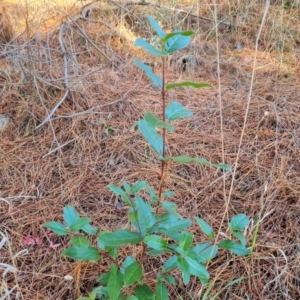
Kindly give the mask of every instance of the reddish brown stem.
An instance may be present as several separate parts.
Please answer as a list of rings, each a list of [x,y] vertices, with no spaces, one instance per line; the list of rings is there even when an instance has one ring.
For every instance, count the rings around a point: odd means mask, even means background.
[[[163,111],[162,112],[163,117],[163,121],[164,123],[166,118],[165,113],[166,103],[165,80],[165,57],[162,57],[162,88],[161,92],[162,98],[162,107]],[[158,195],[158,196],[160,200],[163,191],[164,183],[164,174],[166,162],[164,160],[162,161],[161,162],[161,168],[160,181]],[[167,129],[163,128],[163,151],[162,155],[164,159],[165,158],[166,138],[166,130]]]

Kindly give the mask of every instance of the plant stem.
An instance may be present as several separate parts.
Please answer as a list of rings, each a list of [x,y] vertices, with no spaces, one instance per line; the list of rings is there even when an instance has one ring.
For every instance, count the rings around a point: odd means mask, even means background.
[[[163,119],[162,117],[164,123],[165,121],[165,111],[166,103],[165,95],[166,97],[165,88],[165,57],[162,57],[162,88],[161,92],[162,98],[162,109],[163,109],[162,113]],[[163,159],[161,162],[161,168],[160,181],[159,188],[158,197],[160,200],[163,191],[164,181],[164,174],[166,162]],[[166,130],[167,129],[163,128],[163,136],[162,134],[163,142],[163,151],[162,155],[164,159],[165,157],[165,151],[166,145],[165,147],[166,141]]]

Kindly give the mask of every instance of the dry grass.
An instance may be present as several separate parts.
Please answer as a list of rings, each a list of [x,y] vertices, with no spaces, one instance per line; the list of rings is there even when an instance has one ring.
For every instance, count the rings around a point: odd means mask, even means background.
[[[0,113],[9,115],[13,121],[5,131],[0,132],[0,227],[3,244],[0,240],[0,270],[5,271],[1,279],[0,299],[75,299],[90,292],[100,274],[106,270],[111,261],[106,255],[99,265],[86,262],[75,262],[59,254],[68,244],[68,238],[52,237],[40,226],[46,221],[62,219],[62,210],[65,204],[73,205],[81,215],[91,217],[93,224],[105,231],[127,226],[126,213],[116,209],[114,196],[106,189],[109,183],[119,184],[145,179],[157,189],[159,168],[152,151],[132,125],[148,110],[160,115],[160,94],[133,64],[133,57],[137,56],[153,64],[153,58],[132,47],[132,41],[138,36],[152,38],[153,34],[145,20],[146,12],[161,20],[165,28],[191,28],[197,32],[190,47],[169,60],[168,81],[188,79],[208,82],[218,87],[218,62],[220,67],[220,90],[192,90],[182,88],[169,94],[169,101],[177,99],[194,111],[194,116],[187,120],[179,121],[175,133],[167,137],[171,154],[187,154],[206,158],[214,162],[221,162],[223,154],[226,163],[234,166],[244,121],[254,57],[254,43],[264,9],[259,1],[222,0],[218,6],[219,61],[216,46],[216,27],[213,21],[214,7],[209,1],[165,3],[165,7],[118,5],[113,1],[94,3],[84,15],[88,20],[78,18],[85,3],[39,2],[7,2],[7,10],[13,15],[14,39],[9,43],[1,43],[0,85],[1,89]],[[181,213],[187,217],[198,215],[208,221],[217,232],[225,212],[225,221],[220,230],[226,232],[227,218],[237,213],[246,213],[252,221],[246,233],[251,246],[258,216],[262,215],[254,255],[246,258],[233,257],[223,252],[208,267],[212,278],[216,279],[210,295],[217,293],[229,282],[242,276],[246,279],[224,290],[217,299],[300,299],[300,225],[299,221],[300,209],[300,37],[299,22],[300,10],[298,2],[291,9],[284,9],[285,0],[271,5],[259,43],[254,84],[235,177],[227,174],[224,182],[222,172],[196,165],[183,166],[173,165],[169,168],[168,188],[176,191],[176,202]],[[201,299],[205,291],[197,279],[185,287],[171,288],[172,299]],[[166,258],[156,258],[148,261],[146,266],[148,284],[155,285],[155,272]],[[39,245],[23,245],[24,236],[38,234],[42,241]],[[134,247],[121,249],[119,261],[129,254],[139,257],[141,249]],[[52,115],[51,120],[37,129],[61,99],[65,99]],[[196,241],[204,241],[204,237],[195,226],[193,230]],[[55,250],[49,248],[49,241],[63,244]],[[108,137],[105,133],[105,125],[115,129]],[[159,60],[155,60],[155,71],[160,72]],[[192,11],[192,16],[177,9]],[[73,280],[65,280],[65,275],[72,275]],[[227,197],[233,180],[231,198]],[[219,99],[223,100],[220,114]],[[222,132],[220,124],[221,115],[223,120]],[[224,150],[222,154],[222,133]]]

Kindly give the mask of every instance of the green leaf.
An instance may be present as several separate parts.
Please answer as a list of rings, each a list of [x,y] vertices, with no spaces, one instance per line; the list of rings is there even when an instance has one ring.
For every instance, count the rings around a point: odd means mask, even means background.
[[[122,275],[120,271],[118,270],[111,270],[109,279],[108,280],[108,291],[109,299],[112,300],[118,300],[118,298],[120,294],[122,286]]]
[[[125,181],[123,184],[123,186],[125,190],[125,192],[129,194],[130,193],[130,189],[131,189],[129,184]]]
[[[63,210],[63,214],[64,220],[68,227],[71,228],[71,226],[79,220],[80,220],[80,217],[72,206],[65,206]],[[92,235],[97,233],[97,228],[92,227],[89,223],[82,228],[82,229],[85,233],[90,234]]]
[[[168,90],[179,87],[186,86],[196,88],[213,87],[209,84],[205,83],[197,83],[186,81],[187,82],[174,83],[168,84],[166,87],[167,91]]]
[[[229,226],[231,231],[240,231],[244,230],[244,228],[248,225],[249,221],[249,219],[247,215],[243,214],[239,214],[234,216],[233,216],[230,222]]]
[[[139,300],[136,296],[132,295],[126,298],[128,299],[125,300]]]
[[[143,240],[143,238],[140,234],[135,232],[131,232],[127,230],[121,230],[113,232],[110,233],[106,232],[99,236],[98,241],[101,245],[106,246],[113,247],[117,247],[128,244],[137,244]]]
[[[136,204],[138,226],[137,226],[141,232],[140,232],[144,237],[146,234],[152,227],[157,221],[151,207],[138,195],[136,195],[135,206]]]
[[[182,232],[179,239],[179,247],[183,248],[184,250],[188,250],[190,246],[191,246],[193,241],[193,236],[194,238],[193,234],[191,234],[187,232]]]
[[[246,239],[243,234],[239,232],[233,231],[232,234],[240,241],[243,246],[246,246]]]
[[[122,195],[121,198],[124,203],[131,207],[132,207],[132,202],[131,202],[129,197],[127,196],[129,195]]]
[[[151,16],[147,15],[147,18],[149,22],[155,30],[157,34],[160,38],[164,38],[166,35],[164,31],[162,30],[157,21],[152,18]]]
[[[224,240],[219,243],[219,247],[220,247],[226,250],[229,250],[235,254],[240,255],[238,256],[243,256],[251,254],[251,251],[244,246],[233,241],[229,240]]]
[[[113,184],[109,184],[108,186],[109,190],[110,190],[114,193],[121,196],[126,196],[126,193],[123,189],[118,186]]]
[[[168,190],[164,192],[164,196],[165,198],[174,196],[175,194],[175,192],[173,191]]]
[[[87,248],[89,245],[89,241],[86,237],[82,236],[75,236],[71,238],[71,242],[73,246],[79,249],[82,248]]]
[[[171,33],[175,34],[173,36],[169,35],[171,37],[166,41],[165,45],[165,49],[163,50],[169,54],[182,49],[188,46],[190,42],[190,36],[188,35],[182,35],[183,32],[179,31],[177,32],[175,31]]]
[[[171,125],[165,122],[164,122],[158,118],[154,115],[149,113],[146,113],[144,117],[145,120],[155,128],[159,127],[161,128],[165,128],[169,130],[170,132],[174,131],[174,126]]]
[[[177,207],[175,203],[167,201],[164,201],[162,204],[162,208],[166,210],[168,213],[172,215],[173,214],[175,216],[180,217],[179,213],[176,212],[176,207]]]
[[[146,188],[146,184],[147,185],[145,181],[139,181],[135,183],[131,188],[131,193],[135,193],[141,190],[142,189]]]
[[[192,257],[191,252],[192,252],[195,254],[194,259],[195,259],[199,262],[204,263],[206,263],[210,261],[214,258],[216,257],[218,250],[218,246],[208,242],[206,243],[204,243],[196,245],[188,255]]]
[[[183,156],[179,156],[171,157],[169,158],[179,163],[184,163],[184,164],[192,162],[195,162],[207,165],[211,165],[211,163],[205,159],[203,158],[193,158],[186,155],[181,155]]]
[[[190,274],[191,274],[198,277],[203,285],[206,285],[208,281],[209,277],[209,274],[205,267],[203,266],[193,259],[189,257],[185,257],[185,259],[187,263],[189,266],[189,270]]]
[[[151,67],[150,67],[139,60],[140,59],[135,58],[134,61],[137,67],[141,68],[146,74],[150,80],[151,80],[153,84],[157,86],[162,87],[162,78],[157,75],[152,71]]]
[[[125,294],[121,293],[118,298],[118,300],[127,300],[127,296]]]
[[[185,285],[187,285],[189,283],[190,279],[190,267],[188,263],[185,258],[181,257],[178,257],[177,261],[177,265],[180,270],[182,273],[182,278]]]
[[[139,285],[134,288],[134,291],[137,298],[141,300],[154,300],[154,295],[152,291],[151,290],[148,285],[144,284],[143,285]]]
[[[176,283],[175,277],[171,275],[164,275],[160,273],[158,273],[157,276],[157,281],[161,281],[165,280],[167,282],[172,285],[175,285]],[[174,268],[176,268],[177,264],[176,263]]]
[[[73,232],[76,232],[84,228],[91,220],[90,218],[79,218],[78,220],[73,222],[74,223],[70,226],[70,230]]]
[[[134,46],[138,46],[142,47],[148,52],[153,55],[158,56],[164,57],[168,55],[169,51],[168,53],[163,51],[161,51],[157,49],[150,44],[142,38],[139,38],[135,40]]]
[[[136,282],[141,278],[142,274],[142,268],[140,264],[136,262],[134,262],[126,268],[124,274],[124,283],[125,287],[127,287]]]
[[[177,256],[175,255],[171,257],[167,260],[162,268],[163,271],[166,272],[170,271],[176,268],[177,266]]]
[[[192,36],[190,35],[196,34],[192,31],[176,31],[172,32],[168,34],[163,38],[162,39],[163,42],[167,42],[169,39],[177,35],[188,36]]]
[[[232,171],[231,167],[226,164],[211,164],[212,166],[216,168],[225,170],[226,171],[230,172]]]
[[[98,249],[90,246],[86,247],[80,248],[73,246],[71,246],[63,251],[62,254],[70,257],[76,260],[82,260],[86,261],[90,260],[93,261],[97,261],[101,258],[100,257]]]
[[[42,226],[50,229],[51,231],[60,236],[63,236],[68,234],[68,230],[64,227],[64,225],[58,222],[52,221],[48,222],[47,222],[43,224],[42,225]]]
[[[105,273],[98,278],[97,281],[98,282],[102,283],[102,284],[106,285],[108,284],[108,280],[110,275],[109,271],[108,273]]]
[[[152,127],[148,122],[144,120],[140,120],[139,122],[138,120],[138,127],[143,136],[151,146],[158,154],[162,155],[163,153],[163,140],[161,136],[156,132],[155,128]]]
[[[148,247],[153,248],[153,249],[161,251],[162,250],[166,250],[167,248],[167,243],[162,237],[155,235],[149,235],[144,238],[144,242],[146,243]]]
[[[93,290],[100,299],[102,299],[103,295],[105,299],[107,298],[108,294],[108,288],[105,286],[99,286],[93,289]],[[107,274],[110,275],[110,273]]]
[[[68,205],[69,206],[64,207],[63,212],[63,214],[64,220],[68,227],[70,228],[73,224],[74,223],[80,219],[79,215],[77,213],[73,207]]]
[[[125,260],[123,262],[121,269],[121,273],[124,274],[125,270],[127,267],[135,262],[136,262],[135,258],[134,258],[131,256],[127,256]]]
[[[164,250],[150,250],[152,251],[147,251],[147,255],[152,256],[156,256],[160,255],[166,251]]]
[[[188,110],[178,102],[171,102],[166,108],[166,112],[165,110],[166,116],[166,118],[171,121],[173,121],[183,117],[189,117],[193,115],[193,113],[192,112]]]
[[[116,259],[118,255],[118,251],[117,247],[106,247],[106,249],[113,259]]]
[[[166,286],[163,282],[158,282],[158,283],[156,287],[155,293],[156,297],[155,295],[155,300],[167,300],[169,299],[169,295],[167,294],[169,294],[168,290]]]
[[[88,224],[82,228],[83,231],[88,234],[93,235],[97,233],[98,231],[98,229],[94,227],[89,224]]]
[[[194,218],[200,227],[203,233],[208,236],[211,240],[214,240],[214,233],[212,228],[207,222],[200,218],[196,217],[194,217]]]
[[[164,214],[160,216],[158,220],[158,225],[157,225],[159,233],[160,232],[162,232],[166,234],[169,232],[176,232],[185,230],[191,225],[191,221],[189,219],[179,218],[173,214]]]

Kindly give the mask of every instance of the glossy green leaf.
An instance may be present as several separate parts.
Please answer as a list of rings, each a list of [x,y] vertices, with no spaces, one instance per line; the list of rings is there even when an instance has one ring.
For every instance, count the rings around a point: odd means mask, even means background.
[[[173,160],[179,163],[184,163],[184,164],[192,162],[195,162],[207,165],[211,165],[211,163],[205,159],[203,158],[193,158],[186,155],[180,155],[182,156],[169,157]]]
[[[173,191],[168,190],[164,192],[164,196],[165,198],[174,196],[175,194],[175,192]]]
[[[90,235],[95,235],[98,231],[98,229],[94,227],[89,224],[88,224],[81,229],[86,233]]]
[[[117,230],[119,231],[112,232],[110,233],[106,232],[101,235],[98,239],[101,244],[105,246],[113,247],[117,247],[128,244],[137,244],[143,240],[143,238],[139,233],[127,231],[128,230]]]
[[[136,296],[132,295],[126,298],[128,299],[125,300],[139,300]]]
[[[167,287],[164,283],[160,281],[157,285],[155,291],[155,300],[168,300],[169,298],[169,293]]]
[[[175,255],[171,257],[167,260],[162,268],[164,272],[167,272],[172,270],[176,268],[177,266],[177,256]]]
[[[156,56],[160,56],[162,57],[167,56],[169,52],[161,51],[157,49],[142,38],[137,38],[134,44],[134,46],[138,46],[142,47],[149,53]]]
[[[126,182],[125,183],[124,181],[123,186],[125,190],[125,192],[129,194],[130,193],[130,189],[131,189],[129,184]]]
[[[106,247],[106,249],[113,259],[116,259],[118,255],[118,251],[117,247]]]
[[[136,262],[135,258],[134,258],[131,256],[127,256],[123,262],[122,265],[121,270],[120,270],[123,275],[125,271],[125,270],[127,267],[135,262]]]
[[[168,84],[166,87],[167,91],[168,90],[179,87],[191,87],[196,88],[213,87],[209,84],[205,83],[197,83],[186,81],[187,82],[174,83]]]
[[[163,153],[163,140],[161,136],[156,132],[155,128],[153,128],[151,124],[144,120],[140,120],[139,122],[138,120],[138,127],[140,131],[143,136],[154,150],[159,154],[162,155]]]
[[[178,257],[177,261],[177,265],[180,270],[182,273],[182,278],[185,285],[187,285],[189,283],[190,279],[190,274],[191,276],[190,270],[190,266],[187,261],[184,257]]]
[[[168,34],[164,37],[162,39],[163,42],[167,42],[167,41],[175,36],[179,35],[186,36],[190,36],[194,34],[196,34],[192,31],[174,31],[176,32],[172,32]]]
[[[114,193],[121,196],[126,196],[126,193],[123,189],[118,186],[113,184],[109,184],[108,186],[109,190],[110,190]]]
[[[204,234],[208,236],[211,240],[214,240],[214,233],[212,228],[207,222],[200,218],[196,217],[194,217],[194,218],[198,224]]]
[[[74,247],[79,248],[87,248],[89,245],[89,240],[84,236],[75,236],[71,238],[71,242]]]
[[[243,256],[251,254],[251,251],[244,246],[233,241],[229,240],[223,240],[219,243],[219,247],[224,249],[226,250],[230,250],[231,252],[240,256]]]
[[[105,273],[98,278],[97,281],[98,282],[103,283],[101,284],[107,285],[108,283],[108,281],[110,274],[108,271],[107,273]]]
[[[195,253],[195,256],[192,257],[199,262],[204,263],[206,263],[210,261],[214,258],[216,257],[218,250],[218,246],[208,242],[200,244],[199,244],[194,247],[191,251],[191,252]],[[188,254],[189,256],[191,255],[189,254]]]
[[[142,235],[145,236],[146,234],[152,227],[157,221],[150,205],[146,203],[145,202],[139,195],[136,195],[135,202],[137,213],[137,217],[138,227]]]
[[[167,248],[167,243],[162,237],[155,235],[149,235],[144,238],[144,242],[146,243],[148,247],[153,248],[153,249],[161,251],[162,250],[166,250]]]
[[[107,286],[97,286],[99,287],[95,287],[93,290],[100,299],[102,299],[103,295],[106,299],[108,296],[108,290]]]
[[[134,262],[126,268],[124,274],[124,283],[125,287],[127,287],[136,282],[139,281],[142,275],[142,268],[140,264],[136,262]]]
[[[145,181],[139,181],[135,183],[131,188],[131,193],[135,193],[138,192],[143,189],[146,188],[147,185]]]
[[[73,207],[68,205],[63,209],[63,214],[64,220],[68,227],[70,228],[73,224],[74,223],[80,219],[79,215],[77,213]]]
[[[185,256],[185,260],[189,266],[189,270],[190,274],[191,274],[198,277],[203,285],[206,285],[208,281],[209,277],[209,273],[208,272],[204,266],[198,263],[198,262],[187,256],[186,258]]]
[[[63,236],[68,234],[68,231],[63,224],[59,223],[61,222],[49,221],[51,222],[47,222],[43,224],[42,225],[42,226],[50,229],[51,231],[60,236]]]
[[[216,168],[225,170],[226,171],[231,172],[232,170],[230,166],[226,164],[211,164],[212,166]]]
[[[165,122],[164,122],[158,118],[154,115],[149,113],[146,113],[144,117],[145,120],[155,128],[159,127],[161,128],[165,128],[169,130],[170,132],[174,131],[174,126],[171,125]]]
[[[160,273],[158,273],[157,276],[157,280],[160,281],[164,280],[169,283],[169,284],[174,285],[176,284],[176,280],[174,276],[172,275],[163,275]],[[177,266],[177,265],[176,263],[174,268],[178,267]]]
[[[244,230],[247,225],[248,225],[249,221],[249,219],[247,215],[243,214],[239,214],[234,216],[233,216],[230,222],[229,226],[231,231],[240,231]]]
[[[176,209],[177,207],[175,203],[167,201],[164,201],[162,204],[162,208],[168,212],[168,213],[172,215],[173,214],[175,216],[180,217],[179,213],[177,213]]]
[[[185,250],[189,249],[192,244],[194,236],[193,235],[193,234],[186,232],[182,232],[179,239],[179,247],[183,248]]]
[[[63,214],[64,220],[67,225],[69,228],[80,219],[80,217],[72,206],[65,206],[63,210]],[[86,224],[82,229],[85,233],[90,234],[92,235],[97,233],[98,229],[93,227],[89,224]]]
[[[134,61],[137,67],[141,68],[146,74],[150,80],[151,80],[153,84],[157,86],[162,87],[162,78],[157,75],[152,71],[151,67],[150,67],[139,60],[140,59],[135,58]]]
[[[111,269],[110,275],[108,281],[108,286],[107,284],[108,289],[108,293],[109,297],[110,300],[118,300],[121,290],[123,284],[122,275],[119,270],[113,271]]]
[[[155,298],[153,293],[148,285],[144,284],[142,285],[137,285],[134,289],[135,294],[138,299],[141,300],[154,300]]]
[[[90,218],[79,218],[78,220],[73,222],[74,223],[70,226],[70,230],[73,232],[76,232],[84,228],[91,220]]]
[[[193,113],[192,112],[188,110],[178,102],[171,102],[166,108],[166,112],[165,110],[166,116],[166,118],[171,121],[177,120],[177,119],[185,117],[189,117],[193,115]]]
[[[182,49],[188,46],[190,42],[190,36],[182,35],[181,33],[183,32],[172,32],[176,35],[171,36],[167,41],[165,44],[165,49],[163,50],[169,54]],[[176,34],[177,33],[179,34]]]
[[[234,236],[240,241],[243,246],[246,246],[246,239],[243,234],[239,232],[233,231],[232,234]]]
[[[128,195],[122,195],[121,198],[122,201],[129,206],[132,207],[132,201],[131,203],[130,199]]]
[[[86,247],[80,248],[73,246],[71,246],[63,251],[62,254],[72,258],[76,260],[80,260],[89,261],[87,260],[93,261],[97,261],[101,258],[100,257],[98,249],[90,246]]]
[[[161,215],[158,221],[158,225],[157,226],[159,231],[164,228],[164,232],[176,232],[185,230],[191,225],[191,221],[189,219],[179,218],[173,214],[165,214]]]
[[[155,30],[157,34],[160,38],[164,38],[166,35],[164,31],[162,30],[157,21],[152,18],[151,16],[147,15],[147,18],[149,22]]]

